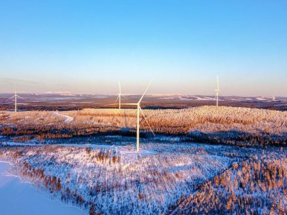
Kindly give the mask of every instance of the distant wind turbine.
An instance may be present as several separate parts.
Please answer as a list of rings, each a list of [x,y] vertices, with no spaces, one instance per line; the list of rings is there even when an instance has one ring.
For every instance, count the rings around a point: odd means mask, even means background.
[[[118,84],[119,82],[119,91],[118,96],[116,100],[116,103],[118,100],[119,104],[119,109],[121,109],[121,96],[122,98],[121,84],[119,80]]]
[[[14,112],[17,112],[18,108],[18,98],[21,99],[25,99],[23,98],[18,95],[17,96],[17,92],[15,88],[15,94],[13,96],[6,100],[6,101],[13,100],[13,98],[15,103],[14,106]]]
[[[215,90],[216,94],[216,105],[218,108],[219,104],[219,93],[221,93],[220,89],[219,78],[217,75],[217,89]]]
[[[141,105],[141,101],[142,101],[150,86],[153,80],[149,83],[149,85],[148,86],[141,97],[137,103],[123,103],[124,105],[131,106],[136,106],[137,108],[137,133],[136,138],[137,136],[137,142],[136,146],[137,148],[137,152],[139,152],[139,146],[140,140],[139,142],[140,136],[140,114],[141,114],[149,127],[149,128],[153,135],[155,135],[149,123],[148,122],[140,105]]]

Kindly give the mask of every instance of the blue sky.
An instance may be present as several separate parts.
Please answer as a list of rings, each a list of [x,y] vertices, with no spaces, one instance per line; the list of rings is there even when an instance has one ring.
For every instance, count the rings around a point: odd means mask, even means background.
[[[238,95],[287,96],[287,24],[287,1],[277,0],[215,0],[128,0],[87,0],[83,1],[65,0],[0,0],[0,92],[10,92],[14,90],[13,84],[16,84],[19,91],[26,92],[67,91],[78,93],[117,93],[117,81],[121,80],[124,93],[141,93],[151,78],[156,77],[149,93],[214,94],[216,75],[220,77],[222,91],[224,95]]]

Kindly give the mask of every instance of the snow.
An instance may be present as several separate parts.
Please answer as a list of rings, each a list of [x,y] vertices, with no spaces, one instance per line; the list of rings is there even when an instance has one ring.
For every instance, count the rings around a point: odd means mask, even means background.
[[[261,101],[266,101],[268,99],[261,97],[257,97],[256,100]]]
[[[193,96],[191,97],[179,97],[180,100],[187,101],[195,101],[193,100],[208,101],[213,100],[216,98],[209,97],[205,97]]]
[[[36,146],[40,144],[34,143],[30,143],[32,142],[27,143],[17,142],[5,142],[1,144],[4,146]]]
[[[46,193],[35,188],[32,184],[23,182],[19,178],[6,174],[11,164],[5,163],[0,161],[0,214],[3,215],[52,215],[83,215],[88,213],[79,208],[69,205],[63,203],[57,199],[51,199]]]
[[[220,171],[227,167],[233,159],[228,157],[214,154],[209,154],[203,149],[216,148],[207,145],[185,144],[165,144],[149,143],[140,145],[140,153],[136,153],[134,144],[122,146],[88,144],[82,145],[74,144],[42,145],[35,147],[6,148],[3,152],[3,159],[8,159],[17,151],[21,152],[22,156],[12,161],[18,164],[26,162],[34,168],[39,169],[43,169],[45,175],[55,176],[61,180],[63,189],[69,188],[71,191],[75,191],[86,200],[94,202],[98,210],[107,214],[124,212],[132,214],[160,214],[168,211],[168,206],[174,203],[182,196],[193,192],[195,186],[212,177]],[[98,187],[100,191],[90,195],[90,189]],[[13,173],[21,176],[21,173],[16,168]],[[99,154],[106,155],[103,159],[99,158]],[[113,156],[121,160],[112,161]],[[221,150],[221,146],[216,147]],[[139,208],[134,206],[139,204]],[[89,151],[85,148],[90,147]],[[145,195],[141,198],[138,196]]]
[[[67,115],[65,115],[61,114],[57,111],[53,113],[56,115],[62,117],[66,120],[64,120],[65,123],[69,123],[73,121],[74,119],[74,118]]]
[[[263,154],[261,148],[241,148],[233,146],[213,145],[179,142],[171,144],[154,142],[140,144],[140,154],[136,153],[134,143],[126,145],[82,144],[64,144],[60,144],[34,146],[24,147],[2,147],[1,159],[15,163],[10,172],[36,184],[37,184],[37,176],[31,179],[29,175],[30,170],[23,168],[23,163],[29,164],[34,170],[43,170],[45,177],[55,177],[61,180],[62,186],[62,192],[68,189],[75,192],[86,201],[95,204],[97,212],[104,214],[156,214],[169,213],[170,206],[175,204],[184,196],[194,195],[199,192],[197,187],[228,170],[234,162],[241,162],[250,156]],[[46,187],[40,184],[42,190],[49,190],[51,186]],[[9,145],[17,146],[17,143],[8,142]],[[274,152],[268,150],[268,156]],[[278,151],[278,147],[271,150]],[[60,199],[60,195],[53,198]],[[69,204],[74,201],[70,198]],[[78,204],[79,208],[84,207]]]

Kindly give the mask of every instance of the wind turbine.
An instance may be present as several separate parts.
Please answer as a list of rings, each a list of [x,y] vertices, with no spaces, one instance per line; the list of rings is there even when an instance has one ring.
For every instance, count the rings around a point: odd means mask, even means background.
[[[109,106],[113,105],[113,106],[118,103],[118,109],[121,110],[122,104],[122,102],[121,104],[123,98],[127,99],[127,97],[122,94],[121,84],[119,80],[118,85],[119,83],[119,93],[116,95],[118,95],[115,101],[115,103],[108,104],[102,105],[105,106]]]
[[[149,83],[149,84],[141,97],[137,103],[123,103],[124,105],[131,106],[136,106],[137,108],[137,135],[136,133],[137,141],[136,145],[137,149],[137,152],[139,152],[139,146],[140,140],[139,142],[140,136],[140,114],[141,114],[149,127],[150,130],[154,136],[155,136],[155,135],[150,125],[147,120],[141,107],[141,103],[151,84],[153,80]]]
[[[122,95],[121,88],[121,84],[119,80],[118,84],[119,82],[119,91],[118,96],[116,100],[116,103],[118,100],[119,104],[119,109],[121,109],[121,99]]]
[[[14,96],[11,97],[6,100],[7,101],[14,99],[15,102],[14,107],[14,112],[17,112],[18,108],[17,110],[18,106],[18,98],[21,99],[25,99],[23,98],[18,95],[17,96],[17,92],[15,88],[15,92]]]
[[[219,104],[219,93],[221,93],[220,88],[219,82],[219,78],[217,75],[217,89],[215,90],[216,94],[216,105],[218,108]]]

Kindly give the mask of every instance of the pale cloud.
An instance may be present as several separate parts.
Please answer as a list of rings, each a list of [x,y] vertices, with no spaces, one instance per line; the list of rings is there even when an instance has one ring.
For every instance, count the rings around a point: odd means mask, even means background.
[[[22,79],[8,78],[4,78],[0,77],[0,82],[10,85],[18,85],[27,86],[36,85],[40,85],[45,84],[40,82],[27,80]]]

